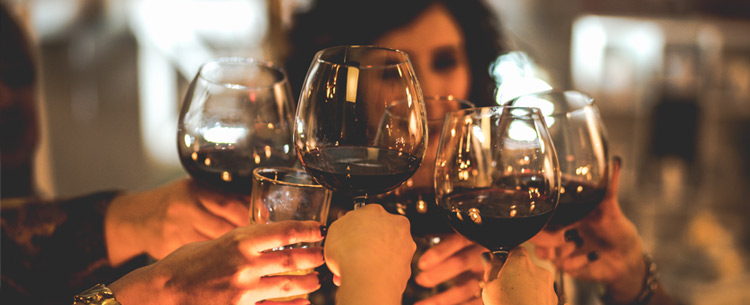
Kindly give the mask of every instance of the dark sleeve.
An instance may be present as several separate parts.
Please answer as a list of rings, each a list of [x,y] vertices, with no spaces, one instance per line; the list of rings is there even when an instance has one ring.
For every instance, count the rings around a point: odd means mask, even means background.
[[[104,213],[117,192],[108,191],[56,202],[27,201],[22,204],[8,204],[4,202],[0,211],[2,230],[0,265],[2,280],[0,287],[0,298],[3,304],[71,304],[73,296],[98,283],[109,283],[136,268],[146,264],[147,258],[143,255],[117,268],[113,268],[109,265],[104,237]]]

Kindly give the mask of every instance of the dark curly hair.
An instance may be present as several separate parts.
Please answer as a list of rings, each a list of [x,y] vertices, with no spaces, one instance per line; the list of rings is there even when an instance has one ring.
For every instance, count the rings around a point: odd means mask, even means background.
[[[468,99],[479,106],[494,105],[494,91],[496,84],[489,72],[489,67],[499,55],[505,53],[506,49],[500,29],[500,23],[494,14],[482,0],[317,0],[307,11],[299,12],[293,16],[293,23],[288,38],[289,51],[285,64],[294,94],[299,94],[307,70],[315,53],[324,48],[340,45],[371,44],[386,33],[406,25],[433,4],[441,4],[445,6],[460,26],[465,42],[472,78],[472,85]]]

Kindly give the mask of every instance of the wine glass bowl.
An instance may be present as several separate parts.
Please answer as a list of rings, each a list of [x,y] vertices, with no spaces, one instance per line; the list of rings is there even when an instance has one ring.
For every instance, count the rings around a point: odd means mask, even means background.
[[[556,212],[545,229],[551,231],[556,231],[564,227],[571,225],[584,217],[597,207],[604,197],[608,184],[608,148],[606,131],[593,98],[583,93],[575,91],[557,91],[553,90],[520,96],[508,102],[507,105],[534,107],[539,107],[543,112],[547,121],[548,127],[558,155],[561,175],[560,201]]]
[[[496,106],[455,111],[446,116],[435,164],[435,191],[439,208],[447,215],[450,224],[456,231],[502,257],[511,249],[530,239],[544,227],[554,212],[559,198],[559,173],[557,157],[541,112],[538,108]]]
[[[202,66],[188,88],[180,113],[177,138],[179,157],[184,168],[196,181],[236,193],[251,194],[252,170],[258,166],[291,166],[296,160],[293,155],[291,133],[293,107],[290,88],[285,72],[272,64],[248,58],[230,57],[210,60]]]
[[[383,193],[395,188],[414,174],[421,162],[425,151],[427,139],[427,128],[422,93],[406,53],[396,50],[372,46],[341,46],[321,50],[315,56],[305,79],[298,104],[294,130],[294,140],[298,156],[304,168],[322,185],[332,190],[351,196],[355,201],[355,207],[364,204],[367,196]],[[397,116],[388,115],[386,109],[396,101],[406,101],[403,108],[395,109]],[[406,119],[406,125],[402,125],[401,119]]]

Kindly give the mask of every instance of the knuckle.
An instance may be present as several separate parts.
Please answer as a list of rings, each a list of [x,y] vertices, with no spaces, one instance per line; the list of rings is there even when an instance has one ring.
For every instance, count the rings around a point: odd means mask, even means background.
[[[293,288],[293,283],[291,279],[287,277],[288,278],[284,278],[280,284],[279,289],[284,292],[291,292]]]
[[[293,256],[292,255],[289,251],[279,251],[280,257],[280,263],[283,268],[290,269],[296,269],[296,263]]]

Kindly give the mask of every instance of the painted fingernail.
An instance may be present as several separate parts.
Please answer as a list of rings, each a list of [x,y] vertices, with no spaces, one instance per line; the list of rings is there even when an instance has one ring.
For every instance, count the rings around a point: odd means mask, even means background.
[[[326,225],[321,225],[320,228],[320,233],[322,237],[325,237],[327,234],[328,229]]]
[[[488,264],[491,260],[491,256],[490,252],[483,252],[482,254],[481,252],[481,257],[483,265],[484,265]]]
[[[571,242],[575,243],[576,247],[580,247],[583,243],[583,241],[578,232],[577,229],[570,229],[564,232],[564,238],[566,242]]]
[[[622,163],[622,158],[619,156],[613,156],[613,160],[615,164],[616,163],[618,167],[621,167]]]
[[[592,262],[598,260],[599,257],[598,252],[594,251],[587,253],[587,258],[589,262]]]

